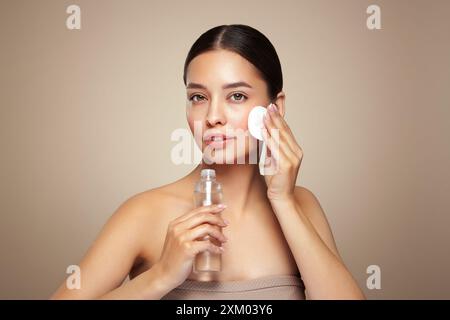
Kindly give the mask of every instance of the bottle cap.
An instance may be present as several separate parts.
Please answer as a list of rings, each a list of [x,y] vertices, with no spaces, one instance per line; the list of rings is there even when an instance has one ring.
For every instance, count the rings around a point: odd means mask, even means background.
[[[267,111],[268,110],[264,107],[260,106],[256,106],[250,111],[248,119],[248,128],[251,135],[257,139],[262,141],[263,140],[262,133],[262,129],[264,126],[263,118]]]
[[[214,179],[216,177],[215,170],[213,169],[202,169],[201,172],[201,178],[208,179]]]

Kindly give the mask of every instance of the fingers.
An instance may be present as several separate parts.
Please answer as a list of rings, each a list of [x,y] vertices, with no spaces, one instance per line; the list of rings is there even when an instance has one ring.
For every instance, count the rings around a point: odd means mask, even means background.
[[[192,241],[198,238],[209,235],[221,242],[227,241],[220,228],[226,227],[228,224],[221,215],[217,214],[225,209],[225,205],[212,205],[210,206],[204,206],[197,208],[174,220],[169,225],[169,230],[172,235],[180,240],[180,242]]]
[[[200,212],[179,223],[179,225],[181,225],[183,229],[191,229],[202,224],[208,223],[214,225],[216,225],[222,227],[226,227],[228,224],[222,216],[217,214],[218,213],[204,212]]]
[[[191,255],[194,256],[201,252],[206,251],[208,251],[212,253],[216,253],[220,254],[225,250],[223,249],[225,248],[214,245],[211,241],[207,240],[203,240],[199,241],[194,241],[189,243],[189,248],[188,250]]]
[[[226,205],[222,204],[213,204],[215,205],[203,206],[194,209],[183,215],[182,215],[174,220],[173,220],[172,224],[177,224],[187,220],[200,213],[218,213],[222,211],[226,208]]]
[[[268,109],[266,114],[273,122],[275,126],[281,129],[283,129],[290,130],[287,124],[284,120],[280,113],[279,113],[278,109],[275,104],[270,104],[267,109]]]
[[[302,157],[302,150],[296,141],[294,136],[290,128],[284,119],[276,108],[272,103],[268,109],[267,116],[263,118],[270,136],[273,131],[271,130],[277,128],[280,136],[280,140],[285,141],[289,148],[284,148],[283,150],[288,156],[292,154],[297,157]]]
[[[277,163],[278,161],[279,163],[280,155],[280,150],[277,143],[275,141],[279,139],[275,139],[269,135],[266,128],[263,128],[262,133],[262,135],[263,139],[267,146],[270,152],[266,152],[268,157],[273,157]]]
[[[271,156],[270,157],[274,159],[277,164],[283,164],[287,161],[291,161],[296,158],[295,154],[290,150],[289,146],[281,142],[277,131],[275,129],[270,136],[269,132],[264,127],[263,132],[263,139],[266,144],[268,148],[267,154]]]
[[[219,227],[208,224],[202,224],[192,229],[190,229],[185,232],[180,236],[180,240],[183,241],[193,241],[206,236],[210,236],[216,239],[220,242],[225,242],[229,239],[224,235]]]
[[[287,143],[285,135],[286,135],[285,130],[280,128],[275,125],[273,119],[268,115],[264,120],[266,127],[264,131],[266,131],[267,140],[271,140],[274,142],[269,145],[269,147],[272,146],[271,153],[274,149],[278,149],[282,154],[285,154],[289,158],[296,156],[288,143]],[[286,141],[286,143],[282,142]]]

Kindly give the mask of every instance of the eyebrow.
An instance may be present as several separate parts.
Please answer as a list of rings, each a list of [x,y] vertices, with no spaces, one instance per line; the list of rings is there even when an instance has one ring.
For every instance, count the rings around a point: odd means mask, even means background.
[[[243,81],[238,81],[240,82],[237,82],[226,84],[222,86],[222,89],[227,89],[240,87],[244,87],[253,88],[251,85]],[[204,85],[197,83],[189,83],[186,87],[186,89],[207,89]]]

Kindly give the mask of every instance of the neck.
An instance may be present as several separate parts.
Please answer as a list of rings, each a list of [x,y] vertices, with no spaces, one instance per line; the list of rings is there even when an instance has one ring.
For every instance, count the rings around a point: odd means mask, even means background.
[[[191,173],[191,175],[194,180],[199,180],[201,169],[214,169],[216,172],[216,179],[223,186],[224,202],[227,206],[229,212],[232,212],[237,215],[242,215],[249,208],[268,201],[266,196],[267,188],[264,178],[265,177],[260,175],[258,165],[252,164],[228,164],[220,165],[214,164],[208,165],[202,162]]]

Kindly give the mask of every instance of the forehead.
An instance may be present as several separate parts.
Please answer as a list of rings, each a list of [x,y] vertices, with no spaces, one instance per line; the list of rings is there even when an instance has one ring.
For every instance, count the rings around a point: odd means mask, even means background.
[[[256,67],[247,60],[235,52],[221,49],[218,50],[208,51],[197,56],[191,61],[187,69],[186,76],[186,82],[189,83],[191,82],[202,83],[208,86],[212,86],[216,84],[221,84],[242,81],[248,82],[256,87],[265,87],[265,83]]]

